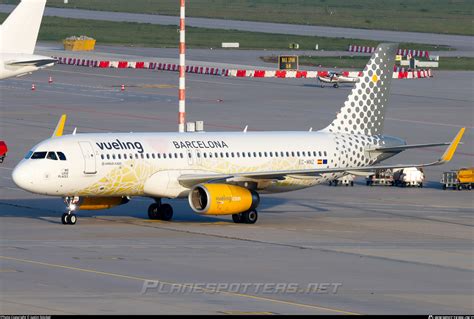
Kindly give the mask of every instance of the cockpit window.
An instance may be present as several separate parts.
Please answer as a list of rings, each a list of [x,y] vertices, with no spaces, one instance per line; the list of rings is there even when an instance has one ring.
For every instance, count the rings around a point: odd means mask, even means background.
[[[31,151],[30,151],[25,155],[24,159],[28,159],[32,156],[33,152]]]
[[[63,152],[57,152],[57,154],[60,160],[65,161],[66,159],[66,157]]]
[[[46,156],[47,152],[34,152],[31,157],[31,159],[44,159]]]
[[[58,159],[55,152],[48,152],[47,157],[45,158],[53,160],[58,160]]]

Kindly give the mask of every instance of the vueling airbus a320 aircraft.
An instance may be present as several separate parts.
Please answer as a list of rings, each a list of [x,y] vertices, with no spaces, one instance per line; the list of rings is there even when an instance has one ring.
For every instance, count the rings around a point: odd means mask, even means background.
[[[14,182],[21,188],[34,193],[63,197],[68,210],[62,217],[63,224],[75,224],[77,219],[74,212],[78,210],[104,209],[127,203],[132,196],[143,196],[152,198],[156,201],[147,209],[150,219],[171,220],[173,213],[172,206],[160,202],[164,198],[175,198],[188,197],[189,204],[196,213],[207,215],[231,215],[235,223],[256,223],[258,215],[256,210],[260,201],[259,194],[285,192],[313,186],[349,174],[364,175],[378,168],[421,167],[441,164],[450,161],[464,133],[463,127],[451,143],[441,143],[408,145],[401,139],[383,135],[384,120],[397,45],[380,43],[334,121],[328,127],[316,132],[258,132],[148,133],[62,134],[66,116],[62,116],[52,137],[36,145],[15,168],[12,174]],[[440,159],[431,163],[415,165],[374,165],[407,149],[450,144]]]

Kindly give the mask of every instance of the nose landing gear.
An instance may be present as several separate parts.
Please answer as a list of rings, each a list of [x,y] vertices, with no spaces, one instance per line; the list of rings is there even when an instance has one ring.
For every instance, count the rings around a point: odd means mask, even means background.
[[[62,224],[66,225],[67,224],[72,225],[76,224],[77,220],[77,219],[76,215],[72,212],[67,212],[69,213],[64,213],[61,218],[61,220]]]
[[[61,217],[61,220],[62,224],[66,225],[75,225],[77,221],[77,217],[74,213],[75,209],[76,210],[77,206],[76,206],[79,201],[79,197],[75,196],[73,197],[66,197],[65,196],[64,201],[67,206],[67,208],[68,212],[63,214]]]

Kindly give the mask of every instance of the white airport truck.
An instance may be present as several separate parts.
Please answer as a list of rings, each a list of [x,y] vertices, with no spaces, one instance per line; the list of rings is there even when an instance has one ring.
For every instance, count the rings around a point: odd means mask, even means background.
[[[424,172],[422,168],[412,167],[394,170],[394,186],[411,187],[423,187],[423,182],[425,178]]]
[[[331,181],[329,181],[329,186],[336,186],[340,185],[351,186],[351,187],[355,185],[354,184],[355,175],[349,174]]]
[[[377,169],[374,174],[368,176],[366,180],[367,186],[382,185],[388,186],[417,187],[423,187],[423,182],[425,178],[425,175],[422,168],[410,167],[399,169],[391,170],[393,169]]]

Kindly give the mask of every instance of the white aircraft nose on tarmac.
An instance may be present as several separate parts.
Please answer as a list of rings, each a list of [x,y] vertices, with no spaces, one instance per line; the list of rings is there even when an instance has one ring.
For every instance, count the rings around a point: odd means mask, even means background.
[[[32,192],[37,192],[40,188],[38,183],[40,179],[36,179],[34,167],[32,167],[31,163],[26,162],[22,161],[15,167],[12,173],[12,178],[14,182],[19,188]]]

